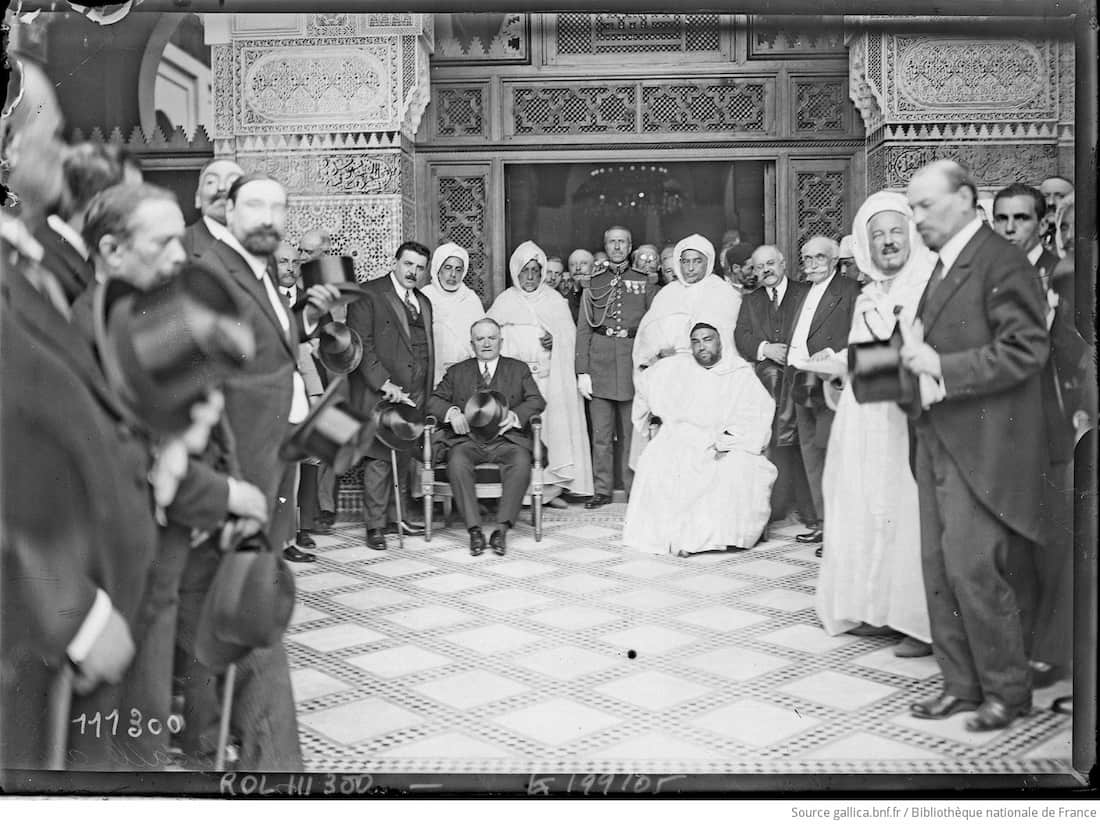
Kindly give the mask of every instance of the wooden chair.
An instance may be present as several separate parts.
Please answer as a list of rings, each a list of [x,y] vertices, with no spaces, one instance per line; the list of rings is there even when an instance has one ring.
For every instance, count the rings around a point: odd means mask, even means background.
[[[453,492],[442,467],[443,480],[437,480],[437,468],[434,463],[433,454],[432,434],[438,427],[438,420],[428,415],[423,436],[423,446],[420,490],[424,504],[425,542],[431,541],[433,524],[432,517],[433,503],[437,498],[442,501],[444,513],[444,526],[450,526],[453,512]],[[541,436],[542,420],[537,414],[530,419],[533,441],[531,480],[527,493],[531,497],[532,520],[536,541],[542,541],[543,460]],[[475,466],[475,488],[477,499],[499,499],[503,492],[498,463],[482,463]]]

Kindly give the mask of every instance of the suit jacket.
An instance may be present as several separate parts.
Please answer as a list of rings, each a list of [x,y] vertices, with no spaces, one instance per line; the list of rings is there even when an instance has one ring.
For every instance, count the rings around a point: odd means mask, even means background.
[[[1047,290],[1053,288],[1054,272],[1060,262],[1060,260],[1056,254],[1048,249],[1044,248],[1034,267],[1044,298]]]
[[[182,241],[183,247],[191,259],[197,259],[217,241],[210,231],[201,215],[195,222],[186,227]]]
[[[531,451],[533,442],[529,424],[531,417],[542,412],[545,407],[545,401],[532,376],[528,365],[516,359],[501,356],[488,388],[502,394],[510,410],[516,412],[521,428],[509,430],[502,437]],[[477,358],[469,358],[450,367],[444,374],[427,403],[427,412],[440,421],[439,440],[448,446],[469,438],[469,435],[458,435],[448,426],[442,423],[449,409],[453,406],[463,410],[467,401],[481,386],[480,364]]]
[[[765,287],[744,294],[734,333],[735,346],[744,359],[753,364],[758,377],[776,401],[771,446],[789,446],[798,443],[796,420],[788,370],[771,360],[757,360],[757,352],[762,342],[788,343],[798,311],[809,288],[808,283],[788,279],[785,293],[777,311],[773,305]]]
[[[363,284],[366,296],[348,305],[347,325],[358,332],[364,344],[364,355],[358,368],[349,375],[349,396],[352,407],[365,415],[370,415],[381,398],[381,387],[388,380],[420,400],[421,409],[431,393],[434,374],[434,345],[432,335],[433,315],[431,301],[418,290],[414,290],[427,336],[429,354],[424,369],[424,377],[421,386],[413,386],[414,357],[405,306],[395,291],[391,278],[387,275]],[[389,451],[375,441],[367,451],[368,457],[389,460]]]
[[[47,223],[43,222],[34,232],[34,237],[42,244],[43,250],[42,265],[54,274],[61,286],[70,305],[83,293],[94,280],[94,268],[90,261],[84,259],[81,255],[64,237],[59,234]]]
[[[1035,273],[1023,253],[984,224],[963,250],[943,280],[922,298],[918,311],[925,330],[925,340],[939,353],[946,397],[923,413],[922,418],[956,461],[974,496],[1008,527],[1032,541],[1040,541],[1041,473],[1046,461],[1046,438],[1036,436],[1045,430],[1039,376],[1050,350],[1045,321],[1046,308],[1034,283]]]
[[[241,372],[230,378],[224,386],[227,420],[236,440],[237,454],[242,477],[254,484],[266,495],[270,512],[274,511],[275,497],[282,470],[277,450],[291,429],[287,421],[293,397],[293,375],[297,367],[298,344],[303,338],[300,313],[287,312],[290,322],[289,332],[284,332],[273,309],[264,286],[255,276],[244,259],[225,242],[215,241],[199,257],[199,261],[222,275],[240,292],[245,321],[253,331],[256,346],[254,356]]]
[[[581,292],[578,312],[575,363],[576,374],[588,374],[592,377],[593,396],[616,401],[629,401],[633,396],[633,337],[614,337],[595,331],[587,319],[598,321],[605,314],[603,309],[595,310],[591,304],[591,294],[602,294],[609,289],[614,276],[611,271],[592,277],[588,287]],[[616,329],[620,328],[635,332],[651,305],[657,289],[643,273],[627,268],[621,275],[622,280],[617,299],[610,302],[604,325]]]

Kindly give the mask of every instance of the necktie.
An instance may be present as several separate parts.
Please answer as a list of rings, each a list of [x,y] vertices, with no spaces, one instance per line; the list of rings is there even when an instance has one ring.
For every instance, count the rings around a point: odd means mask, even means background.
[[[776,287],[769,287],[768,291],[770,298],[773,307],[778,308],[778,293]]]
[[[487,363],[484,363],[482,369],[482,381],[484,386],[488,387],[491,381],[491,375]]]
[[[921,298],[918,304],[917,311],[918,317],[922,314],[925,306],[930,297],[937,287],[943,278],[944,268],[942,259],[937,256],[937,260]]]
[[[412,295],[411,290],[406,290],[405,302],[409,309],[413,318],[416,319],[419,315],[419,308]]]

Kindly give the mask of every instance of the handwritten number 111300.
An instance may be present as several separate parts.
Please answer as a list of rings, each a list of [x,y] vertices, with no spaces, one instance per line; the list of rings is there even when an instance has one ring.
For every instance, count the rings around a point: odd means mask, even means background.
[[[138,738],[145,734],[159,735],[165,728],[172,734],[178,734],[182,728],[182,721],[178,715],[171,715],[163,722],[155,717],[144,718],[140,710],[132,707],[129,712],[129,722],[122,731],[131,738]],[[91,733],[98,739],[103,736],[115,736],[119,734],[120,722],[125,723],[121,718],[119,710],[116,708],[105,715],[98,711],[90,717],[82,713],[70,722],[79,727],[78,734],[83,735]]]

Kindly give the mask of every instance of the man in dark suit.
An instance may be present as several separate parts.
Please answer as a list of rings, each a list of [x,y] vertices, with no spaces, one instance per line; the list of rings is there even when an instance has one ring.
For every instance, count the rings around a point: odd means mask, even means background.
[[[304,382],[297,370],[298,343],[306,339],[340,295],[334,286],[316,285],[307,290],[308,302],[302,310],[293,312],[278,294],[272,256],[283,236],[287,193],[277,181],[261,173],[237,177],[227,194],[226,225],[230,233],[206,248],[198,261],[225,277],[239,292],[245,320],[253,332],[256,353],[243,370],[225,384],[225,413],[236,442],[236,455],[242,478],[260,489],[271,513],[278,497],[293,499],[294,464],[281,462],[277,451],[293,426],[309,413]],[[241,742],[241,769],[288,770],[302,769],[295,710],[285,649],[281,640],[270,647],[251,651],[238,665],[233,713],[234,727]],[[199,764],[212,758],[219,711],[216,701],[211,703],[214,676],[194,659],[194,633],[202,603],[219,562],[218,548],[208,544],[191,552],[181,589],[180,643],[189,655],[186,700],[194,709],[197,721],[185,731],[186,752]]]
[[[183,247],[190,257],[198,258],[217,240],[228,234],[226,226],[226,208],[228,200],[228,192],[234,181],[245,173],[235,161],[223,158],[217,158],[206,163],[200,171],[195,197],[195,207],[200,210],[200,218],[186,228],[183,240]]]
[[[803,382],[805,375],[801,367],[808,361],[828,357],[846,348],[855,301],[862,289],[856,281],[836,276],[836,261],[839,254],[839,246],[836,241],[821,235],[809,239],[802,247],[801,260],[805,281],[809,285],[795,314],[788,351],[788,370],[795,369],[794,381]],[[821,379],[815,377],[811,382],[802,384],[812,386],[810,397],[795,406],[800,450],[819,523],[808,532],[795,537],[802,543],[819,543],[823,541],[824,513],[822,482],[828,440],[834,413],[824,402]]]
[[[577,327],[575,366],[579,391],[589,402],[589,412],[592,424],[592,458],[594,478],[594,496],[584,505],[588,510],[600,507],[612,502],[615,455],[618,454],[619,471],[628,498],[634,473],[628,465],[632,432],[631,414],[633,394],[633,343],[641,320],[650,307],[657,288],[645,275],[630,269],[631,234],[625,227],[613,226],[604,233],[604,249],[609,262],[606,269],[592,276],[587,287],[582,291]]]
[[[1042,688],[1067,675],[1072,656],[1072,487],[1072,461],[1075,439],[1073,392],[1082,377],[1081,360],[1088,356],[1088,345],[1075,328],[1073,316],[1055,291],[1054,274],[1060,259],[1041,244],[1041,225],[1046,203],[1041,191],[1017,182],[996,193],[993,209],[993,229],[1024,252],[1035,270],[1035,285],[1046,308],[1051,352],[1042,372],[1041,385],[1049,463],[1044,469],[1043,532],[1047,540],[1040,546],[1021,541],[1013,557],[1018,566],[1014,580],[1021,609],[1034,686]]]
[[[766,455],[777,468],[778,476],[771,495],[772,520],[780,520],[793,507],[808,528],[816,525],[816,515],[800,451],[796,416],[791,390],[791,379],[787,371],[788,345],[797,311],[810,285],[787,279],[785,258],[775,246],[764,245],[757,248],[751,257],[753,273],[760,287],[744,295],[734,334],[735,345],[743,358],[753,364],[757,375],[777,403],[772,436]]]
[[[365,297],[348,306],[347,325],[358,332],[363,341],[364,355],[358,369],[349,375],[349,394],[352,407],[364,415],[370,415],[381,399],[392,402],[409,400],[422,411],[431,391],[434,374],[434,351],[431,302],[416,288],[427,267],[429,249],[414,241],[407,241],[398,248],[393,269],[389,275],[364,283]],[[386,550],[385,532],[392,485],[390,451],[376,439],[367,450],[363,474],[366,545],[375,550]],[[406,534],[420,534],[424,526],[406,517],[394,528],[404,530]],[[399,481],[404,488],[408,469],[407,456],[399,457]]]
[[[486,546],[475,490],[475,468],[478,463],[493,462],[500,465],[503,490],[498,510],[499,527],[491,533],[489,544],[496,555],[505,555],[507,532],[516,521],[530,480],[532,440],[528,427],[530,418],[545,409],[545,402],[526,363],[500,355],[501,329],[494,319],[486,318],[475,323],[471,329],[471,342],[476,356],[456,364],[447,370],[428,402],[428,412],[452,431],[442,430],[441,441],[447,449],[448,479],[470,535],[470,551],[473,556],[481,555]],[[494,433],[473,433],[464,412],[467,401],[481,388],[503,395],[508,411]]]
[[[931,378],[921,396],[924,410],[915,423],[915,472],[919,494],[923,572],[934,651],[945,681],[941,696],[911,705],[916,718],[940,719],[968,709],[978,711],[966,724],[971,731],[1001,729],[1031,709],[1031,678],[1015,593],[1007,578],[1009,548],[1016,535],[1034,542],[1041,541],[1041,473],[1046,457],[1041,398],[1041,370],[1049,352],[1045,313],[1027,257],[982,222],[976,212],[976,189],[963,168],[954,161],[936,161],[920,169],[909,182],[908,197],[921,238],[939,257],[917,311],[919,320],[900,355],[907,369]]]

